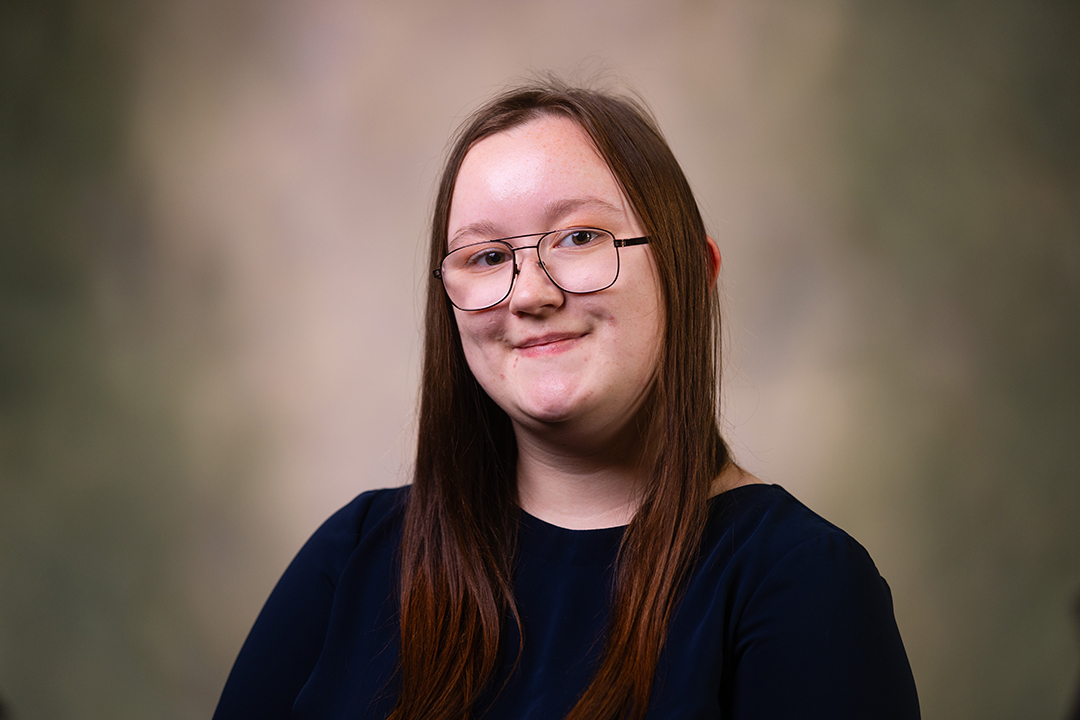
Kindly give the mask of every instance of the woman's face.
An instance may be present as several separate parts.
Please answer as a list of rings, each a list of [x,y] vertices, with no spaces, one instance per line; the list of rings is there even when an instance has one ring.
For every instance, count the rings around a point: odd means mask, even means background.
[[[566,293],[553,284],[538,264],[535,249],[516,251],[520,271],[510,296],[494,307],[473,313],[454,309],[464,352],[473,374],[488,394],[510,417],[518,431],[543,432],[557,425],[574,431],[580,439],[609,440],[629,422],[649,391],[656,369],[663,328],[663,308],[653,259],[648,244],[621,248],[618,281],[606,290],[584,295]],[[562,117],[544,117],[481,140],[467,154],[457,176],[448,223],[449,250],[474,242],[580,226],[595,227],[611,231],[616,238],[639,237],[645,233],[611,172],[577,124]],[[538,237],[510,241],[515,247],[536,244]]]

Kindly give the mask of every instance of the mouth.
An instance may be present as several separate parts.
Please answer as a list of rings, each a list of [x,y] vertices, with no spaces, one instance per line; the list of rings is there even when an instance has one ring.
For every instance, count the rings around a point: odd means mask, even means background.
[[[569,348],[577,340],[584,337],[585,333],[575,332],[553,333],[527,339],[514,346],[516,350],[524,351],[528,354],[540,354],[560,351]]]

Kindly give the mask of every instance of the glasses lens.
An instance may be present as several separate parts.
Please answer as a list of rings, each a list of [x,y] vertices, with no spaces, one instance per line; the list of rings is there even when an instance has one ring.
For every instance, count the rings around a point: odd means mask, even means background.
[[[445,257],[441,266],[442,279],[448,296],[455,306],[463,310],[477,310],[489,307],[499,302],[508,294],[513,278],[513,251],[510,245],[499,240],[472,244],[456,249]]]
[[[566,291],[574,293],[590,293],[607,288],[615,282],[619,268],[619,259],[613,236],[609,232],[591,228],[573,228],[554,232],[544,237],[540,245],[540,256],[549,275],[556,284]]]

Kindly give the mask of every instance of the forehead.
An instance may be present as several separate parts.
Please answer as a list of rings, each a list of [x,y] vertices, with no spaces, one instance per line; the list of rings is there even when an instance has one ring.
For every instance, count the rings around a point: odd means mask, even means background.
[[[616,222],[630,216],[629,206],[613,174],[583,130],[571,119],[548,115],[480,140],[467,153],[458,172],[448,220],[448,233],[451,243],[464,232],[468,235],[506,236],[557,229],[560,222],[595,217],[591,222]]]

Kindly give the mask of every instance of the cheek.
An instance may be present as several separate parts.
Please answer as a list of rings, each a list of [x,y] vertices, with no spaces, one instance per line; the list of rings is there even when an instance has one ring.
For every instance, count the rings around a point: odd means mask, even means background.
[[[653,296],[640,305],[641,312],[633,322],[633,337],[632,344],[637,355],[636,370],[640,381],[647,382],[655,377],[664,345],[665,325],[664,321],[665,315],[660,303]]]
[[[633,343],[637,359],[636,364],[637,372],[642,380],[648,380],[655,375],[660,358],[663,341],[663,327],[659,317],[653,314],[639,318],[635,328],[636,337]]]
[[[501,335],[501,326],[494,315],[485,313],[466,313],[457,310],[455,314],[462,343],[462,348],[470,369],[477,380],[483,382],[485,376],[491,371],[492,353],[497,349],[498,339]]]
[[[632,309],[625,314],[630,320],[630,332],[634,334],[636,344],[641,347],[651,347],[658,350],[663,342],[665,312],[659,289],[651,275],[646,282],[642,282],[627,288],[627,303]],[[652,268],[642,268],[646,272],[651,272]]]

